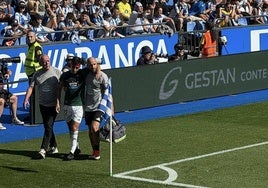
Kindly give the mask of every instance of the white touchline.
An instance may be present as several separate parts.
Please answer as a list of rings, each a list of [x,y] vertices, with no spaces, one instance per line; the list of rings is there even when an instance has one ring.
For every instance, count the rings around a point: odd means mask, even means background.
[[[200,188],[203,186],[198,186],[180,183],[177,183],[173,182],[177,177],[178,176],[176,172],[168,167],[165,166],[176,164],[199,159],[203,158],[217,155],[235,151],[246,149],[250,148],[264,145],[268,144],[268,140],[267,142],[258,143],[250,145],[239,147],[234,148],[211,153],[197,156],[183,159],[178,160],[167,163],[163,163],[161,164],[143,168],[129,171],[120,173],[113,175],[113,177],[128,179],[147,182],[163,184],[170,185],[187,187],[192,188]],[[135,173],[148,170],[154,169],[155,168],[159,168],[165,170],[169,173],[169,177],[167,180],[163,181],[153,180],[151,179],[141,178],[133,176],[129,176],[129,174]]]

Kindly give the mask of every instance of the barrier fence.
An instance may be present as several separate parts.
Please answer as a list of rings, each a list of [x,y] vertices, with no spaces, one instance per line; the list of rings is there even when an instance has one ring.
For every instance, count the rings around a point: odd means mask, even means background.
[[[114,104],[116,112],[126,111],[176,103],[228,95],[257,90],[266,89],[268,76],[268,61],[267,59],[268,51],[259,52],[209,58],[205,60],[201,59],[188,60],[164,64],[158,64],[140,67],[132,67],[121,69],[116,69],[104,70],[112,78]],[[36,105],[34,112],[34,124],[42,123],[42,119],[40,115],[38,105]],[[63,114],[59,113],[57,120],[63,120]],[[35,104],[39,104],[36,98]]]
[[[267,63],[266,57],[267,51],[259,51],[251,54],[249,49],[245,54],[240,54],[229,56],[204,59],[193,59],[181,62],[155,65],[142,67],[127,67],[123,69],[117,69],[105,70],[109,75],[113,77],[113,88],[115,100],[116,112],[120,111],[131,110],[186,101],[237,93],[256,90],[265,88]],[[94,51],[96,49],[93,44],[100,42],[106,45],[109,53],[114,53],[109,46],[114,40],[116,48],[121,41],[125,49],[126,43],[130,38],[129,46],[132,47],[134,43],[137,47],[137,52],[144,45],[148,44],[156,50],[160,49],[160,47],[151,42],[152,38],[162,36],[158,34],[148,34],[147,37],[136,35],[134,40],[130,37],[121,40],[97,39],[96,42],[84,44],[75,48],[74,52],[84,53],[90,45]],[[173,36],[178,35],[178,41],[183,44],[189,55],[196,50],[201,35],[204,30],[192,30],[187,32],[181,32],[173,34]],[[258,31],[262,32],[267,30],[267,26],[263,25],[258,27],[236,27],[237,32],[241,34],[236,37],[242,37],[248,41],[253,40],[246,38],[243,31],[245,30],[250,33]],[[39,116],[39,107],[36,105],[32,113],[34,118],[32,124],[40,123],[41,119]],[[58,48],[48,53],[51,57],[54,66],[54,60],[58,62],[57,56]],[[167,42],[167,49],[173,48],[174,43],[170,44],[170,41],[175,39],[167,37],[159,40]],[[225,28],[219,28],[218,33],[231,34],[236,30]],[[14,48],[12,54],[20,49],[15,47],[5,48],[0,48],[0,55],[9,49]],[[21,70],[23,66],[19,63],[16,67],[14,74],[21,74]],[[60,46],[61,50],[64,50],[62,46],[66,43],[69,50],[70,42],[57,42]],[[92,52],[87,54],[97,57],[101,51]],[[237,46],[237,41],[231,40],[228,46]],[[12,85],[26,81],[23,78],[18,81],[11,81]],[[123,49],[120,57],[124,54],[129,54],[136,57],[138,53],[124,53]],[[45,48],[51,49],[56,45],[47,45]],[[260,50],[268,43],[260,44]],[[209,87],[211,83],[217,84],[211,88]],[[141,99],[138,97],[140,93],[144,93]],[[262,70],[263,75],[259,74],[257,70]],[[141,41],[137,42],[135,41],[141,36]],[[62,119],[62,115],[58,115],[58,120]],[[115,48],[117,54],[121,49]],[[59,57],[64,59],[63,54],[60,54]],[[169,77],[174,74],[175,78]],[[125,60],[129,62],[129,57]],[[242,46],[245,47],[245,41]],[[164,85],[170,82],[170,85]],[[230,49],[230,53],[234,52]],[[34,104],[38,104],[37,100]],[[192,37],[196,38],[193,41]],[[257,74],[260,78],[256,77]]]

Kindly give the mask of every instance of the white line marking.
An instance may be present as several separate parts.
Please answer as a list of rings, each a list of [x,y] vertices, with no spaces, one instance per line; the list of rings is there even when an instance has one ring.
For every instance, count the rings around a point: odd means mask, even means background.
[[[159,166],[159,168],[164,170],[168,172],[169,176],[168,174],[168,178],[163,182],[169,183],[175,181],[177,179],[178,175],[176,171],[168,167],[163,166]]]
[[[187,187],[192,188],[200,188],[203,186],[198,186],[187,184],[171,182],[177,179],[175,179],[173,178],[177,177],[177,174],[175,171],[170,171],[171,170],[163,167],[166,166],[176,164],[199,159],[212,156],[218,155],[230,152],[246,149],[250,148],[264,145],[268,144],[268,140],[267,142],[258,143],[250,145],[239,147],[234,148],[211,153],[197,156],[183,159],[178,160],[167,163],[165,163],[148,167],[143,168],[125,172],[113,175],[113,177],[128,179],[153,183],[163,184],[170,185]],[[136,177],[132,176],[128,176],[128,174],[130,174],[153,169],[155,168],[159,168],[168,171],[170,177],[166,180],[165,181],[161,181],[143,178]],[[175,176],[174,172],[176,173],[176,175]]]
[[[199,186],[187,184],[181,183],[172,182],[168,182],[157,180],[143,178],[131,176],[117,176],[117,174],[113,176],[119,178],[134,180],[137,181],[149,182],[150,183],[162,184],[167,185],[178,186],[190,188],[209,188],[207,187]]]

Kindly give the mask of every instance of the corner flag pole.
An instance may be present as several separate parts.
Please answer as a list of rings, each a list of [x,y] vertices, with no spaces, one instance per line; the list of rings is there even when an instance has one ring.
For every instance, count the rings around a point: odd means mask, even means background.
[[[112,167],[112,152],[113,154],[112,149],[113,142],[112,142],[113,140],[112,135],[113,129],[112,122],[113,118],[113,114],[114,112],[112,111],[113,107],[113,102],[112,91],[111,87],[112,89],[112,84],[111,77],[109,80],[110,86],[111,91],[110,89],[111,94],[110,92],[111,95],[110,95],[112,103],[111,104],[111,109],[110,124],[110,176],[113,176]]]
[[[113,145],[112,140],[112,127],[113,129],[112,124],[112,115],[110,118],[110,176],[113,176],[112,169],[112,143]]]

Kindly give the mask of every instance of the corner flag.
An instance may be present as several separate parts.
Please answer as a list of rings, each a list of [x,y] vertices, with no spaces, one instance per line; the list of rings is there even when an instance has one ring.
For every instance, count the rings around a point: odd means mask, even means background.
[[[105,122],[112,117],[112,104],[113,102],[112,93],[111,78],[109,78],[108,85],[103,95],[103,97],[100,103],[99,108],[100,111],[103,112],[103,119]]]
[[[110,126],[110,140],[112,140],[112,110],[113,102],[112,93],[111,78],[109,78],[108,83],[108,85],[103,95],[103,97],[101,101],[98,109],[105,114],[103,116],[105,123],[109,118]],[[112,176],[112,141],[110,141],[110,176]]]

